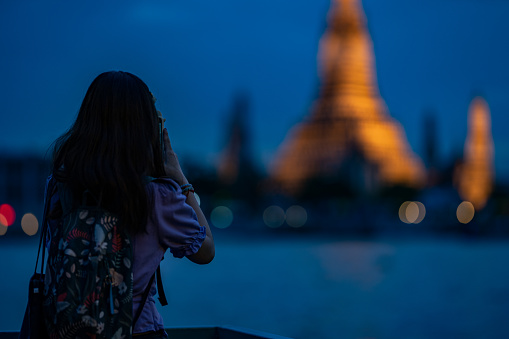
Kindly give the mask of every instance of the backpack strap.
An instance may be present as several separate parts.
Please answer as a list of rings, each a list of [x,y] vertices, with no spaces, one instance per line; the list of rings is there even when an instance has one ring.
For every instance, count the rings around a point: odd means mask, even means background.
[[[145,290],[143,294],[141,303],[139,305],[136,313],[133,319],[133,324],[132,326],[134,330],[134,328],[137,321],[141,315],[142,312],[150,291],[152,285],[155,277],[155,273],[151,278],[146,289]]]
[[[42,245],[46,240],[47,235],[49,226],[47,220],[47,216],[49,212],[50,202],[55,189],[55,181],[52,175],[50,175],[47,180],[45,194],[43,214],[42,221],[42,228],[40,237],[37,257],[35,267],[34,273],[37,273],[37,268],[40,254],[42,248],[42,257],[40,269],[41,277],[44,271],[45,257],[45,252],[46,252],[45,248],[46,244]]]
[[[159,265],[156,271],[157,279],[157,291],[159,296],[158,299],[161,305],[164,306],[168,305],[163,286],[160,268],[160,265]]]
[[[156,285],[157,283],[157,289],[159,296],[158,298],[162,306],[168,305],[168,303],[164,291],[161,277],[160,266],[158,266],[156,271],[149,281],[148,285],[143,294],[142,299],[139,305],[136,313],[133,319],[133,326],[132,324],[133,329],[143,310],[144,306],[146,302],[155,278],[157,277]]]
[[[148,285],[143,294],[142,299],[139,305],[136,313],[133,319],[133,326],[132,324],[133,329],[143,310],[144,306],[146,302],[155,278],[157,277],[157,282],[156,280],[158,294],[159,294],[158,299],[163,307],[169,304],[168,303],[164,291],[161,277],[160,266],[158,266],[156,271],[149,281]]]

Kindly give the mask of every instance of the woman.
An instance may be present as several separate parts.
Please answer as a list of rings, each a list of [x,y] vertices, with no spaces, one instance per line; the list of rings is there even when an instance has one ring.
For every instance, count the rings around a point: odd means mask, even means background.
[[[153,97],[145,83],[133,74],[119,71],[101,73],[91,84],[85,96],[75,122],[70,129],[55,142],[53,153],[52,174],[48,180],[47,189],[51,194],[49,201],[49,222],[51,235],[61,225],[63,213],[61,200],[64,186],[75,206],[86,191],[100,198],[101,207],[118,216],[119,224],[130,236],[134,253],[132,266],[133,282],[133,315],[137,313],[141,303],[141,313],[132,331],[134,336],[146,338],[167,338],[162,319],[155,306],[154,297],[156,289],[152,278],[167,248],[176,258],[186,257],[197,264],[207,264],[213,259],[215,251],[213,238],[206,219],[193,194],[194,190],[182,171],[177,157],[171,146],[167,130],[160,128],[161,120],[158,116]],[[142,296],[146,290],[150,292],[144,304]],[[153,285],[146,288],[151,280]]]

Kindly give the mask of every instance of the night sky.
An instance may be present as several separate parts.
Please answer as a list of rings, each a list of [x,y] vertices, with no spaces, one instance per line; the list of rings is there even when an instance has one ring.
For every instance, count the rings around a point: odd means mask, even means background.
[[[144,80],[158,99],[157,106],[167,118],[167,124],[174,147],[183,158],[203,159],[205,165],[213,165],[226,140],[228,122],[236,93],[246,93],[250,100],[249,122],[253,154],[263,168],[269,164],[288,130],[307,115],[319,88],[316,59],[319,40],[325,28],[329,2],[324,0],[278,0],[150,1],[69,2],[45,1],[1,1],[0,9],[0,154],[44,153],[49,146],[73,121],[89,84],[99,73],[110,70],[124,70],[134,73]],[[467,131],[467,115],[470,102],[475,95],[482,95],[490,106],[497,179],[509,180],[509,19],[509,2],[502,0],[435,0],[419,1],[397,0],[364,0],[363,4],[374,46],[378,84],[391,116],[403,125],[412,150],[423,156],[423,123],[426,112],[433,112],[437,120],[440,161],[446,163],[462,151]]]

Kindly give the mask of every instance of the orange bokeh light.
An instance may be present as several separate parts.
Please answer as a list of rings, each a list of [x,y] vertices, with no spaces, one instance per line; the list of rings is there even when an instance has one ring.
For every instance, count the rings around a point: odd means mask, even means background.
[[[0,224],[4,225],[5,226],[9,226],[13,224],[15,220],[16,216],[15,212],[13,207],[7,204],[4,204],[0,205]]]

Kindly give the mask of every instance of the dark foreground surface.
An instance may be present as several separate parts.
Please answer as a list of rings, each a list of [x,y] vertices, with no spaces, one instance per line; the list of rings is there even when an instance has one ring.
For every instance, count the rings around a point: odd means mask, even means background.
[[[222,327],[192,328],[171,328],[166,330],[170,339],[289,339],[289,338],[247,329],[239,328],[228,326]],[[0,339],[18,339],[19,332],[11,331],[0,331]]]

